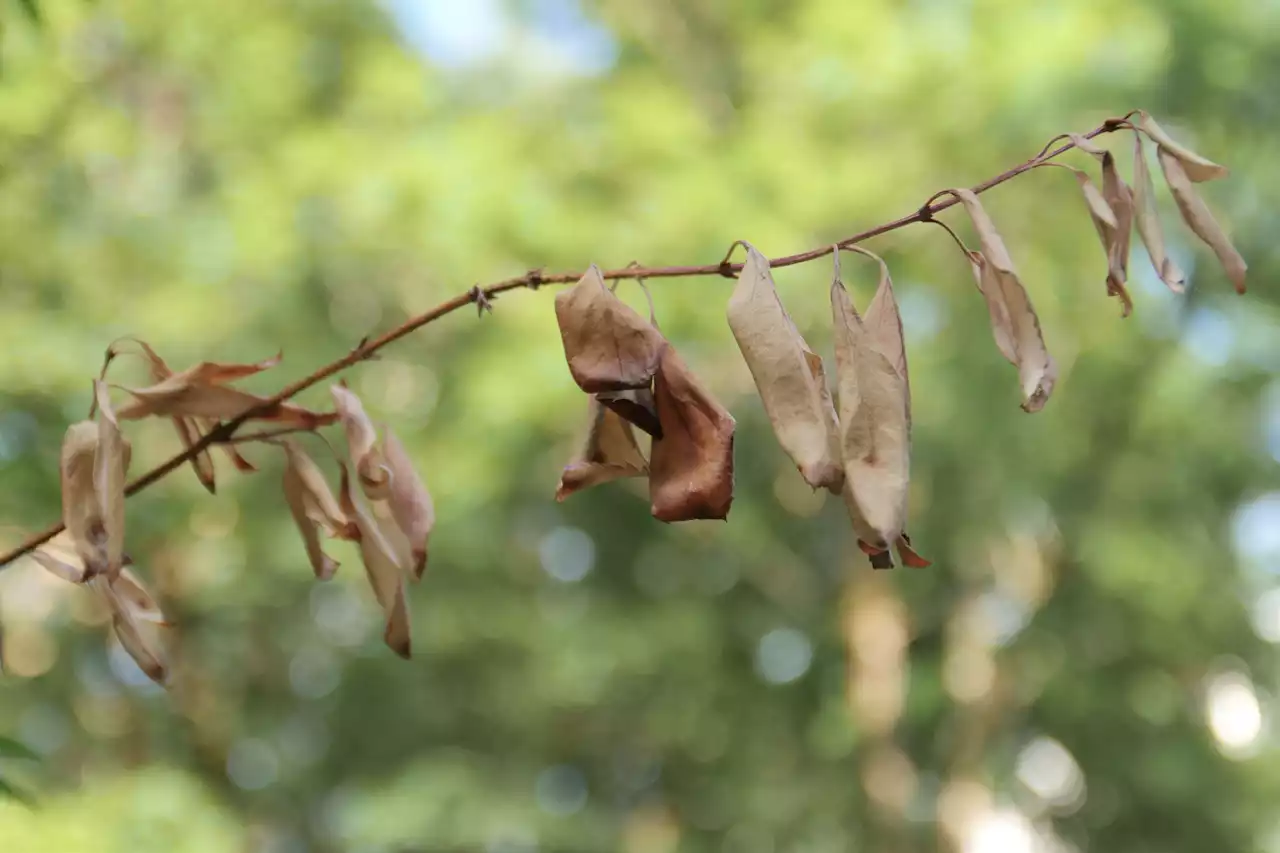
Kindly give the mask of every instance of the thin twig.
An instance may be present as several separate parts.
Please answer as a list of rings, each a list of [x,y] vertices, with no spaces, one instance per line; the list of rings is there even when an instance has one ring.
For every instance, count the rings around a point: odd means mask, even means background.
[[[157,482],[212,445],[227,442],[244,423],[319,383],[370,357],[378,351],[430,323],[473,303],[483,312],[499,293],[522,288],[534,290],[545,284],[563,284],[578,281],[582,272],[548,273],[536,268],[518,276],[470,289],[441,303],[289,385],[261,404],[221,424],[185,450],[128,484],[124,493],[129,497]],[[845,238],[804,252],[772,259],[770,267],[787,267],[815,260],[833,252],[916,223],[930,221],[937,214],[960,203],[954,196],[938,200],[950,191],[944,190],[931,197],[926,204],[912,213]],[[739,273],[744,264],[728,262],[736,241],[724,261],[717,264],[694,266],[641,267],[633,265],[603,272],[605,280],[725,276]],[[1075,147],[1069,142],[1048,152],[1044,152],[973,187],[972,192],[980,194],[1013,179],[1032,168]],[[0,557],[0,568],[29,553],[64,530],[64,525],[57,523],[36,534]],[[1125,119],[1111,119],[1081,136],[1087,140],[1120,129]]]
[[[240,434],[218,441],[217,444],[229,444],[233,445],[246,444],[254,442],[270,442],[285,436],[303,433],[310,433],[316,430],[312,427],[286,427],[282,428]]]

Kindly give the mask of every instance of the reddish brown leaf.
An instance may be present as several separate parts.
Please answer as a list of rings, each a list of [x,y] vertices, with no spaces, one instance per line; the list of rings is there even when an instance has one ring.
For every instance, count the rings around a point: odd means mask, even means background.
[[[663,437],[652,442],[650,465],[651,513],[660,520],[670,522],[698,519],[725,519],[733,499],[733,443],[736,423],[729,412],[715,400],[690,371],[671,345],[667,344],[663,350],[654,383],[654,394]]]
[[[592,395],[589,406],[589,429],[585,443],[575,459],[564,470],[555,496],[557,501],[562,501],[574,492],[618,479],[646,475],[648,471],[648,465],[641,452],[631,425],[616,412],[604,406],[596,397]]]

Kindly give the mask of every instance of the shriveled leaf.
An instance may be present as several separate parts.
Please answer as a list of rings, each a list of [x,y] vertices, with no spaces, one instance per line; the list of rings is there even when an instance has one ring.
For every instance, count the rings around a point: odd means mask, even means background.
[[[879,263],[879,276],[877,289],[861,321],[868,334],[871,346],[889,362],[902,383],[908,427],[911,421],[910,384],[902,322],[888,267],[882,259],[872,253],[860,250]]]
[[[1107,260],[1107,275],[1106,279],[1108,294],[1119,298],[1122,304],[1122,316],[1127,317],[1132,311],[1132,300],[1126,288],[1128,255],[1133,214],[1132,195],[1120,179],[1112,153],[1098,148],[1078,134],[1068,134],[1076,146],[1087,152],[1095,155],[1102,165],[1103,187],[1100,191],[1086,173],[1076,169],[1071,169],[1080,187]]]
[[[1143,149],[1141,134],[1135,133],[1133,168],[1133,202],[1138,232],[1154,268],[1162,281],[1175,293],[1183,293],[1185,289],[1185,274],[1167,254],[1163,229],[1157,211],[1153,182]]]
[[[664,437],[652,441],[650,464],[651,515],[665,522],[699,519],[725,519],[733,500],[733,447],[736,424],[733,417],[702,385],[683,362],[672,345],[666,344],[654,381],[654,395]]]
[[[407,601],[405,594],[405,575],[408,568],[387,537],[348,473],[346,467],[342,465],[341,505],[345,514],[355,522],[363,565],[379,606],[383,609],[385,620],[384,641],[399,655],[406,658],[410,657],[410,643]]]
[[[98,415],[98,443],[95,459],[94,484],[101,513],[105,539],[106,572],[113,578],[117,575],[122,565],[125,523],[125,480],[131,454],[130,444],[121,433],[105,382],[97,379],[94,384]]]
[[[1192,231],[1213,250],[1237,292],[1243,294],[1246,290],[1247,265],[1196,190],[1185,168],[1185,161],[1161,145],[1157,152],[1163,173],[1184,221]]]
[[[575,286],[558,294],[555,299],[555,311],[570,372],[581,389],[590,393],[647,388],[654,377],[666,342],[653,324],[639,315],[609,290],[598,267],[593,264]]]
[[[896,540],[905,526],[909,477],[910,422],[906,380],[889,358],[875,346],[872,333],[858,314],[842,282],[837,276],[830,287],[837,377],[837,394],[842,456],[847,485],[842,493],[858,538],[880,548]]]
[[[748,243],[743,243],[748,256],[728,304],[728,323],[754,381],[778,442],[810,486],[839,493],[845,477],[840,463],[838,431],[835,412],[820,358],[810,349],[782,304],[770,271],[770,261]]]
[[[976,194],[966,188],[954,191],[970,216],[980,239],[981,253],[971,253],[971,259],[976,268],[980,288],[989,305],[996,342],[1002,353],[1018,367],[1023,399],[1022,408],[1028,412],[1039,411],[1048,399],[1056,382],[1057,368],[1045,345],[1037,316],[1004,244],[999,234]]]
[[[191,459],[191,466],[201,484],[211,494],[216,494],[216,472],[210,452],[206,448]],[[171,418],[184,450],[188,450],[201,439],[201,432],[194,418]]]
[[[117,411],[120,420],[132,420],[153,416],[202,418],[216,421],[236,418],[262,406],[262,410],[250,419],[269,422],[284,427],[311,429],[331,424],[338,420],[338,414],[316,412],[290,402],[273,403],[267,398],[222,385],[198,385],[175,387],[167,382],[140,389],[124,389],[135,398]]]
[[[354,466],[363,491],[371,499],[382,499],[387,496],[390,486],[391,474],[382,451],[378,446],[377,432],[360,399],[343,384],[331,385],[331,391],[347,440],[349,456]]]
[[[86,564],[82,556],[78,553],[75,541],[70,532],[65,530],[52,539],[33,550],[30,555],[35,562],[56,576],[72,583],[81,584],[87,580]],[[133,564],[128,555],[122,555],[122,565],[127,566]],[[128,573],[128,569],[123,569],[120,578]]]
[[[256,363],[235,363],[201,362],[175,373],[152,347],[144,341],[134,338],[134,342],[138,344],[151,369],[153,381],[163,388],[166,382],[169,390],[198,385],[221,385],[259,373],[278,365],[282,358],[282,353]]]
[[[160,624],[150,619],[145,619],[129,598],[121,594],[115,582],[106,577],[95,577],[90,583],[102,596],[111,610],[113,629],[123,648],[149,678],[163,686],[168,678],[164,652],[158,632]]]
[[[652,437],[662,438],[661,425],[658,419],[656,406],[651,389],[644,388],[595,393],[593,398]]]
[[[428,540],[435,523],[435,513],[432,498],[399,439],[389,427],[384,427],[384,447],[385,457],[391,473],[391,482],[387,502],[396,526],[407,539],[411,550],[411,564],[415,577],[421,578],[426,566]]]
[[[308,490],[303,478],[290,456],[282,475],[282,486],[290,513],[302,537],[306,553],[316,578],[322,581],[331,580],[339,567],[339,563],[324,553],[321,542],[318,528],[309,511]]]
[[[128,569],[123,569],[111,584],[114,591],[138,619],[164,626],[170,625],[154,598],[139,577]]]
[[[302,494],[305,499],[305,512],[312,522],[320,526],[329,537],[355,539],[351,528],[353,523],[342,509],[338,499],[332,492],[322,471],[312,458],[292,439],[286,438],[281,442],[286,454],[286,464],[296,472],[302,486]]]
[[[107,536],[95,486],[95,464],[99,439],[99,428],[93,421],[83,421],[71,425],[65,434],[60,457],[60,474],[63,522],[85,567],[88,577],[105,571],[108,561],[106,546]]]
[[[1166,151],[1181,164],[1189,182],[1201,182],[1226,177],[1229,173],[1228,169],[1207,159],[1172,139],[1146,111],[1139,111],[1139,125],[1158,146]]]
[[[564,469],[556,494],[556,501],[562,501],[574,492],[617,479],[645,475],[648,471],[648,465],[641,452],[631,425],[616,412],[605,407],[594,394],[589,403],[589,431],[583,447],[574,460]]]

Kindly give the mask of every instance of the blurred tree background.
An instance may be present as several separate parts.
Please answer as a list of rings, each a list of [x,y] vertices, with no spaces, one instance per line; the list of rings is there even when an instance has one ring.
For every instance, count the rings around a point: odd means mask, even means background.
[[[182,1],[2,0],[0,89],[0,547],[58,517],[57,453],[65,425],[83,416],[104,346],[123,333],[143,336],[173,363],[286,354],[283,365],[246,385],[267,391],[345,352],[360,339],[469,286],[538,267],[715,262],[736,237],[776,255],[814,246],[913,210],[935,189],[975,183],[1034,153],[1050,137],[1141,106],[1233,174],[1203,189],[1251,265],[1249,295],[1239,298],[1160,195],[1175,258],[1191,273],[1187,296],[1169,294],[1135,248],[1131,319],[1104,292],[1105,263],[1073,180],[1042,169],[986,196],[1030,288],[1063,377],[1042,414],[1021,413],[1014,372],[998,355],[970,275],[941,231],[917,226],[870,243],[893,267],[908,331],[916,418],[911,534],[933,569],[874,574],[856,548],[841,503],[812,495],[774,442],[723,316],[731,285],[720,279],[667,280],[651,286],[663,329],[738,418],[737,497],[728,523],[658,524],[637,484],[613,484],[556,505],[553,488],[583,429],[586,404],[564,365],[549,294],[509,293],[484,320],[461,311],[349,375],[376,419],[393,423],[424,471],[440,512],[427,579],[413,589],[415,660],[390,654],[354,549],[337,547],[339,577],[316,585],[279,491],[279,457],[255,448],[260,474],[223,476],[212,498],[186,468],[129,502],[129,551],[177,621],[180,691],[154,688],[112,641],[93,597],[24,561],[0,574],[7,671],[0,684],[0,778],[37,801],[0,800],[0,851],[534,852],[545,851],[1132,853],[1280,850],[1280,769],[1273,703],[1280,637],[1280,258],[1273,245],[1280,199],[1280,6],[1245,0],[895,0],[385,0]],[[830,356],[826,261],[777,272],[783,298],[812,343]],[[178,449],[166,423],[132,428],[137,473]],[[874,269],[849,257],[844,276],[862,305],[874,286]],[[1110,137],[1127,175],[1131,139]]]

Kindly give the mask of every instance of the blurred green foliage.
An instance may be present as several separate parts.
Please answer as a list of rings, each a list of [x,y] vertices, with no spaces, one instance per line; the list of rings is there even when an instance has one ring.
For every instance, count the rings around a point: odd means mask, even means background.
[[[413,589],[415,660],[388,652],[353,549],[333,583],[315,585],[278,490],[279,458],[260,449],[260,474],[224,477],[214,498],[185,469],[129,502],[129,550],[178,622],[181,691],[154,689],[113,645],[90,597],[25,563],[0,574],[7,674],[0,683],[0,730],[41,755],[38,764],[0,756],[0,778],[39,795],[39,809],[0,803],[0,851],[743,851],[1259,851],[1280,849],[1280,771],[1270,722],[1280,628],[1280,352],[1274,243],[1280,194],[1280,8],[1235,0],[1013,2],[512,0],[250,3],[44,0],[0,6],[0,545],[58,517],[57,452],[65,424],[82,416],[104,346],[120,334],[142,335],[174,363],[286,353],[283,365],[247,385],[266,391],[344,353],[360,339],[471,285],[538,267],[713,262],[736,237],[775,255],[814,246],[914,209],[937,188],[979,181],[1034,153],[1047,138],[1141,106],[1234,174],[1203,189],[1251,265],[1251,293],[1239,299],[1165,204],[1174,255],[1193,278],[1187,297],[1170,295],[1134,251],[1135,317],[1104,296],[1105,263],[1073,182],[1055,169],[1028,175],[988,196],[1032,293],[1063,377],[1044,413],[1026,416],[963,263],[941,231],[916,226],[871,244],[893,267],[906,320],[914,393],[913,539],[935,568],[872,575],[836,502],[813,497],[773,442],[723,318],[729,285],[714,278],[653,283],[662,329],[738,416],[737,497],[729,522],[661,526],[633,484],[607,486],[556,505],[551,494],[584,424],[585,402],[564,367],[549,294],[506,294],[483,321],[464,311],[399,344],[349,377],[377,419],[392,422],[421,464],[440,511],[427,579]],[[776,275],[796,323],[829,356],[828,267],[821,262]],[[177,450],[165,423],[134,428],[135,472]],[[847,259],[844,278],[865,303],[875,271]]]

